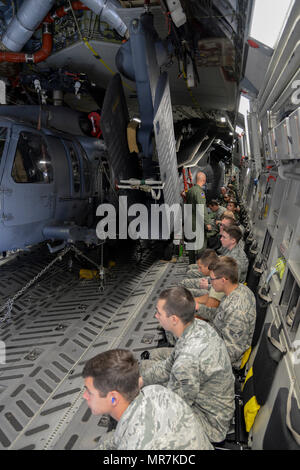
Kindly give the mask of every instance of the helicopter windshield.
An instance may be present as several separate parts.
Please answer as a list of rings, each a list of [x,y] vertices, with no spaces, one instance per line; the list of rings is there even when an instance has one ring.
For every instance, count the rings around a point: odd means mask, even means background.
[[[28,132],[21,132],[19,138],[12,170],[12,177],[16,183],[51,183],[53,180],[53,171],[50,156],[43,138],[39,135]]]

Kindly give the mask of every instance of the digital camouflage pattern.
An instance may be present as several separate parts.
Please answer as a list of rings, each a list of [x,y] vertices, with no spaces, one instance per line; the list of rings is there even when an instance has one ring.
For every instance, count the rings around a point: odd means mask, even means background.
[[[208,296],[217,300],[221,300],[224,296],[225,294],[222,292],[216,292],[214,288],[213,288],[211,284],[209,284],[208,289],[201,289],[199,285],[201,278],[186,278],[181,281],[180,282],[179,284],[186,288],[191,292],[194,297],[200,297],[204,295],[208,294]],[[206,279],[210,280],[209,278]]]
[[[247,274],[249,262],[247,257],[244,251],[238,243],[232,250],[225,249],[223,248],[219,250],[219,253],[223,256],[227,256],[233,258],[237,262],[238,266],[238,268],[239,282],[242,283],[246,281]]]
[[[233,367],[239,368],[243,354],[251,345],[253,335],[255,326],[256,316],[256,300],[254,295],[248,287],[240,283],[237,288],[222,300],[218,308],[214,309],[210,309],[205,307],[199,309],[197,313],[202,317],[209,320],[224,341],[226,345],[230,358]]]
[[[169,345],[174,346],[177,340],[177,339],[171,332],[167,331],[165,331],[165,335]],[[160,347],[159,349],[161,349]]]
[[[184,331],[182,336],[178,338],[171,354],[164,360],[155,362],[146,360],[141,363],[140,371],[145,385],[154,384],[162,384],[182,397],[194,412],[211,442],[219,442],[225,439],[234,411],[234,378],[229,356],[224,343],[215,330],[207,323],[201,320],[195,319]]]
[[[195,416],[192,410],[177,394],[166,388],[160,385],[154,385],[143,388],[138,396],[129,406],[123,414],[114,432],[109,433],[102,438],[98,450],[213,450],[213,447],[204,432],[199,421]]]
[[[219,206],[218,210],[214,212],[213,213],[213,214],[215,221],[220,220],[222,216],[226,210],[226,208],[222,206]]]
[[[186,278],[199,278],[204,277],[202,273],[199,271],[198,266],[197,264],[190,264],[186,272]]]
[[[200,289],[200,285],[199,285],[201,278],[199,277],[195,277],[197,278],[185,278],[178,284],[186,288],[191,292],[194,297],[198,297],[204,295],[208,293],[208,289]]]

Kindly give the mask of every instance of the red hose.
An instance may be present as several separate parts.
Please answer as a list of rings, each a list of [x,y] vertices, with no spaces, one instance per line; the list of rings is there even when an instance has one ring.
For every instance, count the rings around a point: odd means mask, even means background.
[[[48,14],[43,22],[47,21],[45,22],[53,23],[57,17],[60,18],[68,14],[69,10],[68,7],[66,10],[65,6],[63,6],[59,8],[51,15],[50,13]],[[74,1],[73,3],[72,1],[72,6],[73,10],[77,11],[80,10],[89,10],[89,8],[84,5],[83,4],[81,1]]]
[[[41,49],[33,54],[29,54],[21,52],[0,52],[0,62],[4,62],[23,63],[29,62],[38,63],[43,61],[49,57],[52,51],[53,41],[52,34],[48,31],[42,34],[42,45]],[[68,11],[65,10],[65,7],[59,7],[53,15],[49,14],[47,15],[39,27],[43,24],[47,23],[50,24],[54,22],[56,17],[60,18],[67,15]],[[89,10],[89,8],[83,5],[81,1],[75,1],[71,3],[74,10]]]
[[[51,54],[53,42],[52,33],[48,32],[44,32],[42,38],[42,45],[41,49],[33,54],[29,54],[20,52],[19,53],[13,52],[0,52],[0,62],[7,62],[22,63],[31,62],[36,63],[40,62],[44,60]]]

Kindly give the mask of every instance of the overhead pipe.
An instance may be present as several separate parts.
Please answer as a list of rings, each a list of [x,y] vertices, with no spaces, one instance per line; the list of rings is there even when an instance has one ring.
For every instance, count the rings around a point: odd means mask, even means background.
[[[84,0],[84,4],[97,15],[100,15],[102,19],[114,28],[120,36],[128,38],[128,30],[126,25],[117,13],[116,9],[120,7],[120,3],[116,0]]]
[[[37,63],[45,60],[51,54],[53,43],[52,33],[49,26],[54,22],[56,18],[60,18],[66,15],[70,11],[71,7],[67,6],[58,8],[54,14],[48,14],[56,0],[26,0],[21,6],[17,14],[11,22],[2,38],[2,45],[7,51],[0,52],[0,62],[9,62],[20,63],[24,62]],[[85,0],[85,5],[79,1],[72,2],[72,7],[75,10],[92,10],[95,14],[100,15],[102,19],[108,23],[122,36],[128,37],[128,31],[126,26],[116,12],[116,8],[120,6],[116,0]],[[41,49],[33,54],[22,53],[20,52],[41,23],[43,24],[42,45]]]
[[[33,54],[24,53],[20,52],[0,52],[0,62],[26,63],[38,63],[45,60],[51,53],[53,45],[53,40],[52,33],[49,28],[49,23],[45,22],[43,24],[42,45],[41,49]]]
[[[30,39],[37,28],[53,6],[56,0],[26,0],[22,4],[17,13],[12,20],[2,38],[2,43],[7,50],[13,52],[20,52],[24,46]]]
[[[85,10],[91,10],[80,1],[74,1],[71,3],[71,7],[70,5],[66,5],[58,8],[53,14],[49,13],[44,20],[45,21],[50,23],[54,23],[56,19],[61,18],[66,15],[73,9],[74,11]]]

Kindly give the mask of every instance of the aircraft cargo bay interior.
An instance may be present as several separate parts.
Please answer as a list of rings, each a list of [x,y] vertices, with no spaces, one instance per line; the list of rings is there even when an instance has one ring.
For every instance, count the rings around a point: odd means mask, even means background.
[[[149,454],[148,463],[166,464],[165,454],[177,450],[182,458],[202,450],[218,451],[300,450],[300,0],[0,0],[0,450],[97,450],[118,459],[118,451],[161,452]]]

